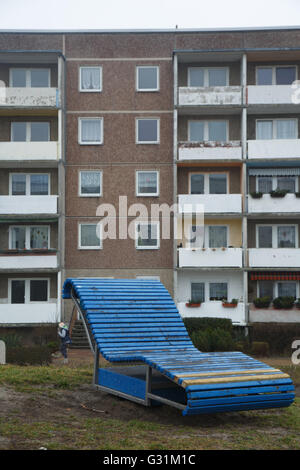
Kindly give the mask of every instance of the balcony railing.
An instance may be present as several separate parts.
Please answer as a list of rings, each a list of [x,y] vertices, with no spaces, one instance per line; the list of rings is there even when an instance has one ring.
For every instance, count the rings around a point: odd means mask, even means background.
[[[300,249],[294,248],[249,248],[248,251],[248,257],[249,267],[258,268],[262,267],[263,268],[299,268],[300,264]]]
[[[284,159],[293,158],[300,158],[300,139],[274,139],[272,140],[248,140],[248,159],[256,159],[280,158]]]
[[[300,199],[294,194],[287,194],[281,198],[274,198],[269,194],[263,194],[261,198],[254,198],[249,195],[248,200],[248,213],[254,214],[279,213],[300,213]]]
[[[249,106],[254,105],[293,105],[294,101],[295,89],[290,85],[251,85],[247,87],[247,103]]]
[[[57,206],[58,196],[54,195],[47,196],[0,196],[0,214],[5,215],[28,215],[45,214],[49,214],[54,215],[58,213]]]
[[[231,319],[233,324],[240,325],[245,325],[246,323],[245,305],[243,302],[239,302],[236,307],[232,308],[224,308],[221,301],[210,301],[206,302],[203,302],[200,307],[195,308],[191,308],[187,307],[185,302],[181,302],[177,304],[177,307],[181,316],[184,318],[189,317],[199,318],[203,317],[226,318]]]
[[[189,194],[185,195],[179,195],[178,198],[179,209],[179,213],[197,213],[197,207],[200,207],[205,213],[228,214],[240,214],[242,211],[242,196],[239,194],[214,194],[202,195]]]
[[[59,313],[58,302],[36,302],[27,304],[23,303],[21,304],[1,303],[0,306],[0,324],[23,324],[56,323],[60,320]]]
[[[46,142],[0,142],[0,160],[3,161],[44,161],[48,162],[60,160],[60,146],[59,142],[55,141],[48,141]]]
[[[56,250],[26,250],[22,251],[16,250],[0,250],[0,269],[9,271],[10,270],[40,270],[45,269],[56,270],[58,267],[58,258]]]
[[[30,88],[24,87],[20,88],[12,87],[0,87],[0,108],[46,108],[60,108],[60,96],[58,88]]]
[[[180,87],[178,91],[178,105],[181,106],[241,106],[242,102],[242,88],[239,86],[218,86],[216,87]]]
[[[198,160],[242,160],[242,149],[240,141],[217,142],[211,141],[207,141],[203,142],[179,142],[178,147],[178,161],[191,160],[195,161]]]
[[[300,309],[295,307],[291,309],[283,310],[285,309],[276,309],[272,306],[268,308],[257,308],[252,304],[250,304],[249,309],[249,322],[261,322],[265,323],[269,322],[280,323],[300,323]]]
[[[178,263],[179,267],[230,267],[241,268],[243,263],[242,258],[242,248],[230,248],[225,247],[221,248],[199,248],[195,249],[189,248],[178,248]]]

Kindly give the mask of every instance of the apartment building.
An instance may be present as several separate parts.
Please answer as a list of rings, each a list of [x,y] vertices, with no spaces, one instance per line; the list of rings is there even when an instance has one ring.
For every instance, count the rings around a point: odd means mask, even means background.
[[[198,31],[0,32],[0,322],[2,326],[31,326],[54,324],[61,319],[69,319],[71,313],[61,299],[61,287],[66,277],[156,278],[162,281],[173,296],[182,316],[208,316],[232,319],[234,325],[245,326],[252,322],[299,322],[300,314],[296,307],[278,310],[271,305],[258,309],[253,302],[258,297],[300,296],[299,207],[300,150],[298,89],[300,50],[297,45],[300,28]],[[159,211],[150,219],[152,206],[170,206],[179,204],[178,217]],[[163,236],[163,226],[170,225],[170,237]],[[203,215],[203,224],[198,224],[197,210]],[[191,309],[190,301],[201,305]]]

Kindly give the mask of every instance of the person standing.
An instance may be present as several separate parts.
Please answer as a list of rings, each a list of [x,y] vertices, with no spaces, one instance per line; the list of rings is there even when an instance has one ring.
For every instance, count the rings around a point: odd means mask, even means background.
[[[63,362],[66,364],[68,363],[68,356],[67,349],[68,345],[72,342],[70,337],[68,328],[66,324],[62,322],[60,322],[58,326],[58,334],[61,340],[61,346],[60,351],[64,358]]]

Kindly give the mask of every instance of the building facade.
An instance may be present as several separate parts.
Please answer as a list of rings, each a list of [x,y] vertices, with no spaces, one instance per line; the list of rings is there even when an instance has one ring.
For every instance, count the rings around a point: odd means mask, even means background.
[[[299,322],[300,312],[296,306],[275,308],[271,300],[280,297],[300,298],[299,199],[300,155],[299,124],[300,94],[298,89],[300,52],[298,45],[300,28],[276,29],[197,31],[0,32],[0,322],[3,327],[49,325],[63,319],[69,320],[71,313],[61,299],[62,284],[67,277],[155,278],[161,280],[174,298],[182,316],[208,316],[232,319],[233,324],[243,326],[256,322]],[[177,217],[166,209],[175,204],[179,207]],[[191,303],[201,304],[191,309]]]

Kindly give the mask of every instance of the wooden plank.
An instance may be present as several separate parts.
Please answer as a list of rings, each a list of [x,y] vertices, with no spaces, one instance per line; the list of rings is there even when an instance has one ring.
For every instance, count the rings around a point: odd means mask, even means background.
[[[278,374],[255,375],[252,376],[236,377],[212,378],[210,379],[200,379],[183,381],[181,385],[185,388],[190,385],[203,384],[227,383],[247,381],[270,380],[270,379],[289,378],[289,375],[284,373],[280,373]]]
[[[181,378],[189,377],[208,376],[213,376],[239,374],[246,374],[270,372],[282,372],[278,369],[269,368],[267,369],[257,369],[239,370],[241,371],[235,370],[226,371],[214,372],[209,372],[203,373],[205,372],[197,373],[187,373],[177,374],[175,377],[177,380]]]

